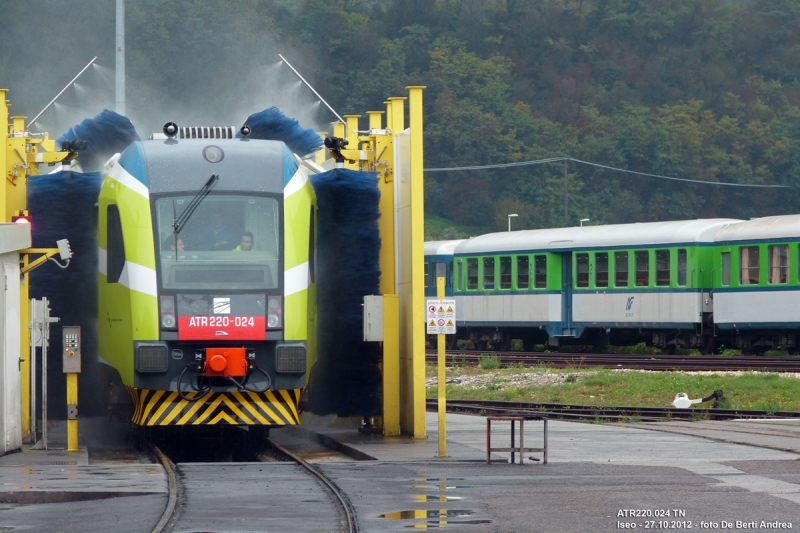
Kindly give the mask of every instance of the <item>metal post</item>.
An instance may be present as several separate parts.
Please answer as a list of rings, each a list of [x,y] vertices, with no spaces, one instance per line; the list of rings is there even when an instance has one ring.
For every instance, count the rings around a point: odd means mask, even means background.
[[[564,159],[563,177],[564,181],[564,227],[569,227],[568,216],[568,188],[569,184],[568,179],[568,160]]]
[[[78,374],[74,372],[70,372],[66,374],[67,384],[67,405],[78,405]],[[78,422],[77,418],[72,418],[68,414],[67,427],[67,436],[68,442],[67,447],[67,451],[78,451]]]
[[[116,112],[121,115],[126,115],[125,84],[125,4],[124,0],[116,0],[116,61],[115,72]]]
[[[444,334],[437,335],[438,351],[437,363],[438,367],[438,447],[439,457],[446,457],[446,392],[445,351],[446,343]],[[445,277],[440,277],[437,277],[437,298],[442,301],[445,297]]]
[[[32,298],[30,301],[29,326],[30,344],[30,438],[32,443],[36,442],[37,433],[36,424],[36,348],[37,344],[36,339],[36,333],[41,327],[37,320],[37,305],[38,301]]]

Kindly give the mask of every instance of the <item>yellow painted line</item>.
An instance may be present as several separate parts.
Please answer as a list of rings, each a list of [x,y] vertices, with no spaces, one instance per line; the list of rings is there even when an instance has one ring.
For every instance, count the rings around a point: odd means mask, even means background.
[[[278,398],[274,395],[273,391],[267,391],[266,393],[269,398],[270,396],[270,402],[274,407],[276,409],[284,416],[287,422],[293,421],[289,412],[287,412],[283,405],[279,402]]]
[[[161,425],[169,425],[172,421],[178,414],[182,412],[185,407],[189,402],[185,400],[181,399],[173,408],[169,414],[158,424]]]
[[[217,424],[220,420],[225,419],[229,424],[234,425],[238,425],[236,421],[234,421],[226,412],[222,411],[216,415],[209,423],[209,425],[213,425]]]
[[[248,425],[252,425],[253,421],[242,412],[236,404],[236,403],[229,398],[224,394],[223,399],[224,404],[228,406],[238,417]]]
[[[197,411],[204,405],[205,405],[205,401],[203,399],[193,402],[193,406],[192,406],[177,423],[177,425],[182,425],[186,424]],[[209,399],[213,397],[214,393],[210,393],[211,395]],[[194,398],[194,396],[191,397]]]
[[[198,425],[209,416],[213,413],[222,401],[222,394],[219,394],[217,398],[212,402],[211,402],[209,406],[192,424],[194,425]]]
[[[296,407],[296,400],[290,392],[289,390],[280,390],[281,397],[282,395],[286,401],[286,403],[290,408],[293,415],[292,421],[299,422],[299,414]]]
[[[156,404],[159,399],[166,391],[160,390],[156,390],[158,391],[154,391],[153,395],[147,403],[147,405],[141,417],[141,421],[146,421],[151,410]]]
[[[253,400],[256,405],[268,416],[278,425],[285,425],[286,422],[278,417],[270,407],[269,404],[265,403],[262,398],[259,397],[257,393],[253,392],[248,392],[248,394]]]
[[[148,420],[147,425],[149,426],[156,425],[155,423],[172,404],[173,400],[178,397],[177,391],[174,391],[169,394],[165,400],[163,400],[160,406],[153,416]]]
[[[250,401],[244,398],[239,391],[234,391],[232,394],[247,410],[252,415],[256,418],[256,420],[262,424],[269,424],[266,418],[258,412],[258,410],[252,405]]]

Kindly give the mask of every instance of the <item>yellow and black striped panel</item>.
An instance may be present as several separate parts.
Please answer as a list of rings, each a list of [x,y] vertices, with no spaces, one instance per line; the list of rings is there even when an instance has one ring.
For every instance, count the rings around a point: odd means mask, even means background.
[[[260,392],[212,392],[197,401],[188,401],[181,398],[176,391],[138,389],[131,387],[126,387],[134,400],[135,409],[132,421],[141,426],[196,425],[263,425],[274,426],[295,425],[300,423],[298,406],[302,389],[295,389]],[[190,399],[200,394],[196,392],[189,392],[184,395]]]

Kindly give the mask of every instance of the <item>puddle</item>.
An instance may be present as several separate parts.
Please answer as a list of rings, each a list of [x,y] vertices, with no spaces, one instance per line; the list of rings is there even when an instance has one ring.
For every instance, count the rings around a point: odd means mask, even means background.
[[[462,497],[452,496],[445,496],[423,495],[415,495],[415,500],[419,502],[437,502],[457,501],[462,499]]]
[[[416,519],[439,518],[446,518],[460,516],[469,516],[474,514],[474,511],[468,510],[405,510],[403,511],[398,511],[381,515],[378,517],[388,519]]]
[[[411,486],[416,489],[429,490],[437,490],[442,491],[458,489],[472,488],[476,488],[479,486],[461,485],[449,485],[442,484],[438,485],[417,485]]]
[[[406,528],[419,529],[444,529],[449,525],[453,526],[460,525],[465,525],[486,524],[491,523],[491,520],[478,520],[456,521],[448,521],[432,521],[422,524],[407,525]]]

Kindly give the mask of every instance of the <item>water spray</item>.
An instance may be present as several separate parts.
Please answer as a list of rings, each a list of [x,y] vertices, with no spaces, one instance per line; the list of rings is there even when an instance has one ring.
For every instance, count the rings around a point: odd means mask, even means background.
[[[277,54],[281,59],[298,77],[319,99],[323,103],[328,107],[328,108],[338,119],[341,123],[345,125],[345,138],[347,135],[347,127],[346,122],[321,96],[302,76],[281,54]]]
[[[77,79],[96,61],[98,57],[96,55],[64,88],[45,106],[45,108],[41,111],[28,123],[27,128],[29,131],[32,124],[58,99],[70,86],[74,84]]]

